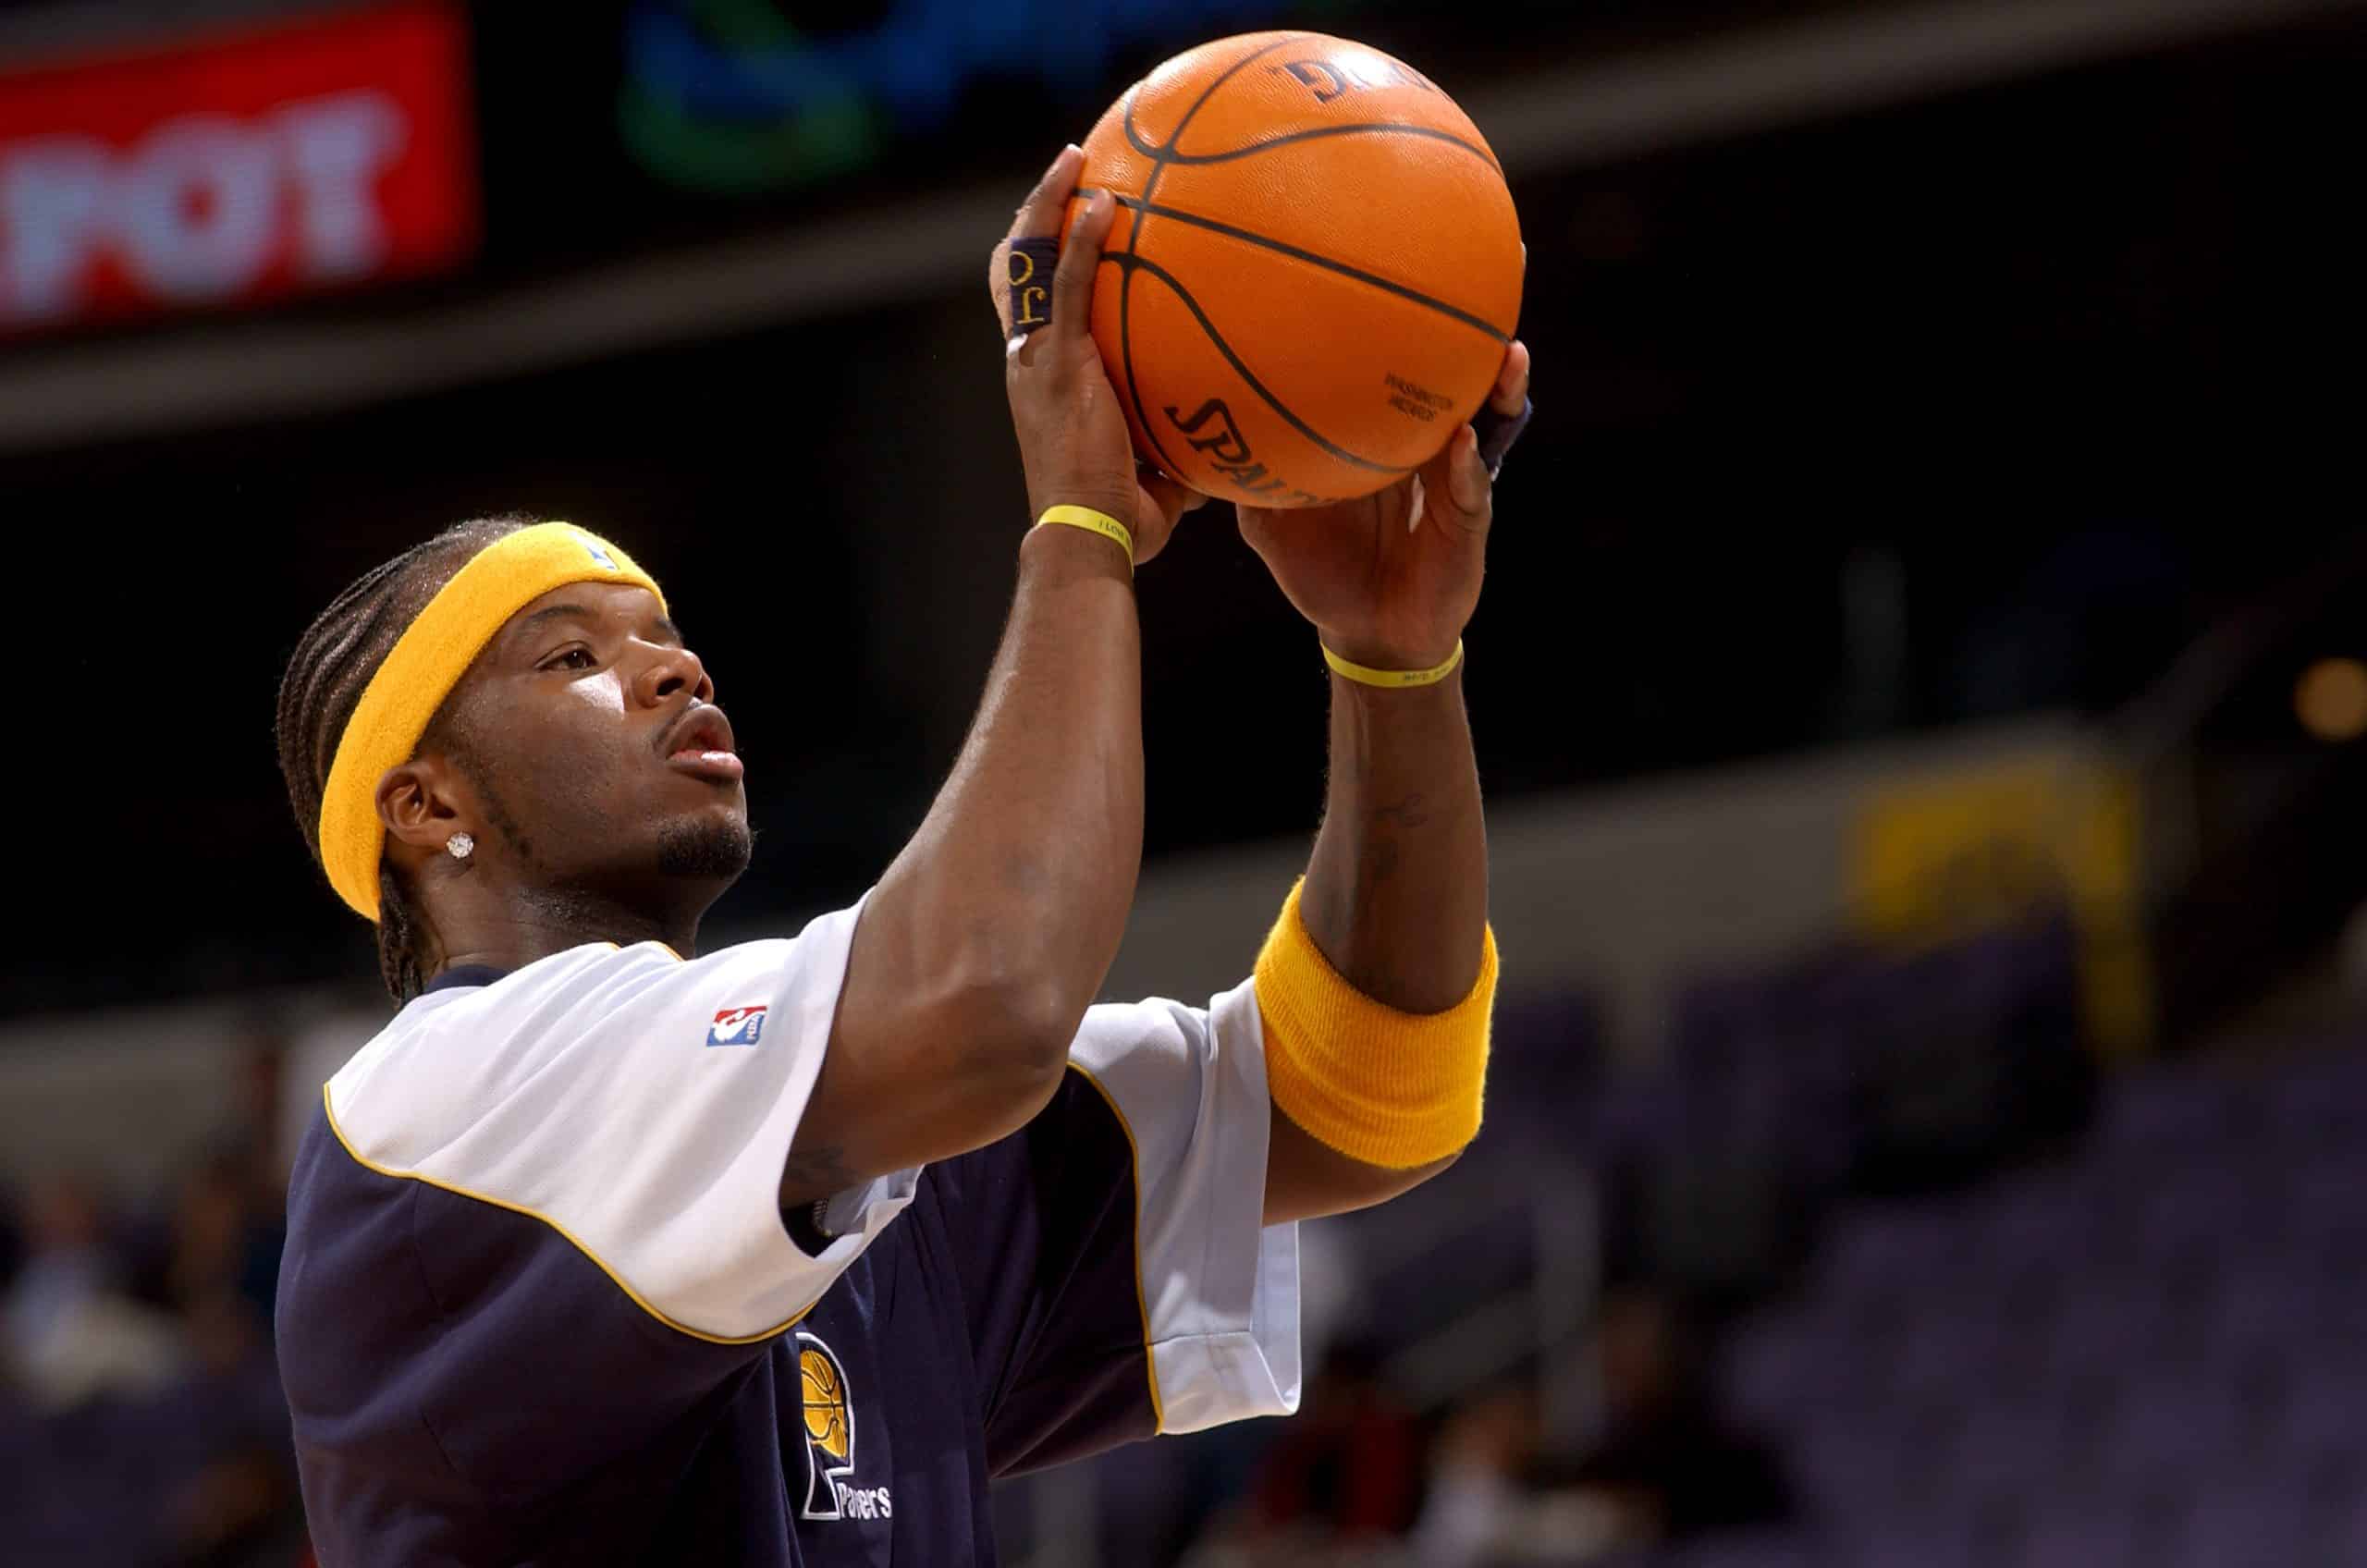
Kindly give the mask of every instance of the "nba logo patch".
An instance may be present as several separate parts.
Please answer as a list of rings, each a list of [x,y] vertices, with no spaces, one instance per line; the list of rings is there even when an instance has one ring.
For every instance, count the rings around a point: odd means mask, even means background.
[[[767,1007],[760,1005],[724,1009],[716,1013],[707,1032],[706,1043],[709,1047],[754,1046],[760,1038]]]

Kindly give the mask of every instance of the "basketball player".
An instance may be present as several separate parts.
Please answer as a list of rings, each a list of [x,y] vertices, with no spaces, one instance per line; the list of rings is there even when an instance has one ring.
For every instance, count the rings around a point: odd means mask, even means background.
[[[1298,1393],[1294,1220],[1379,1202],[1441,1169],[1477,1131],[1492,985],[1481,806],[1459,686],[1460,633],[1479,589],[1490,476],[1468,427],[1413,484],[1327,515],[1245,513],[1243,527],[1332,659],[1331,779],[1322,832],[1249,980],[1201,1008],[1166,1001],[1089,1007],[1118,945],[1136,878],[1144,796],[1134,569],[1165,544],[1189,497],[1139,472],[1085,323],[1110,201],[1087,203],[1060,252],[1049,325],[1011,346],[1006,379],[1037,526],[1018,542],[1015,600],[973,732],[925,823],[864,900],[785,937],[700,953],[700,916],[747,864],[751,839],[732,729],[654,582],[620,549],[568,524],[466,523],[384,565],[345,592],[303,636],[279,694],[279,751],[300,823],[337,893],[373,921],[399,1014],[330,1081],[294,1172],[277,1333],[314,1541],[328,1568],[512,1563],[991,1563],[987,1481],[1140,1438],[1294,1409]],[[1056,237],[1081,161],[1068,150],[1022,208],[1012,239]],[[1527,355],[1513,348],[1497,395],[1502,412],[1523,408]]]

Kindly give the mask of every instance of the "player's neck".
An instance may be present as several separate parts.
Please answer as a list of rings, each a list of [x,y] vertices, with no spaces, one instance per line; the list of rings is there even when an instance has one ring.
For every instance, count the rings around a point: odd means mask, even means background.
[[[695,957],[700,919],[708,900],[663,903],[652,907],[580,890],[543,891],[504,899],[496,906],[441,912],[430,918],[439,934],[447,936],[435,958],[435,973],[458,966],[484,966],[512,972],[540,959],[588,944],[611,943],[622,947],[651,941],[661,942],[683,958]]]

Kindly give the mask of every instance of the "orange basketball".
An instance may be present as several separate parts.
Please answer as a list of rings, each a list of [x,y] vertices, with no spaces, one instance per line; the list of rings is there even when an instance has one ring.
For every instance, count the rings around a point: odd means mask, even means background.
[[[1269,507],[1302,507],[1373,493],[1434,457],[1484,400],[1517,322],[1525,260],[1515,207],[1494,154],[1467,116],[1428,78],[1394,58],[1356,43],[1309,32],[1263,32],[1214,41],[1166,62],[1113,104],[1085,141],[1084,189],[1109,188],[1120,203],[1095,289],[1093,330],[1144,459],[1200,492]]]

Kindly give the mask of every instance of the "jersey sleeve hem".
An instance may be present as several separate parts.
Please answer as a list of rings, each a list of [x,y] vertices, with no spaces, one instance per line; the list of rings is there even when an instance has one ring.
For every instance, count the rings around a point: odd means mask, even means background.
[[[1271,1114],[1254,982],[1245,982],[1202,1011],[1162,1000],[1095,1010],[1072,1053],[1072,1065],[1101,1092],[1127,1133],[1135,1207],[1135,1267],[1158,1432],[1188,1432],[1232,1420],[1293,1411],[1300,1392],[1296,1227],[1263,1225],[1264,1191]]]
[[[1151,1348],[1157,1376],[1176,1392],[1174,1402],[1165,1413],[1159,1435],[1187,1434],[1246,1418],[1294,1415],[1299,1404],[1299,1382],[1294,1354],[1284,1367],[1269,1353],[1277,1348],[1254,1331],[1211,1335],[1164,1341]]]

